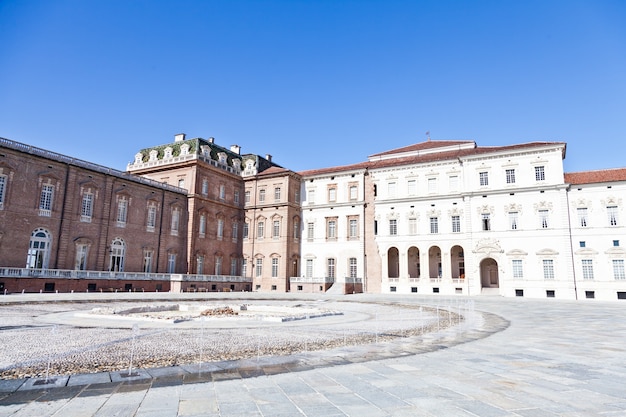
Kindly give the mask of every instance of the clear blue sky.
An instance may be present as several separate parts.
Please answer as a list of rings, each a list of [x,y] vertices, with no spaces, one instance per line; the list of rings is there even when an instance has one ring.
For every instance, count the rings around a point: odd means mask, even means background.
[[[139,149],[173,141],[173,134],[186,132],[189,137],[214,137],[220,145],[240,144],[244,153],[273,154],[275,162],[296,171],[362,162],[368,155],[426,140],[426,130],[434,140],[472,139],[480,146],[503,145],[534,141],[563,141],[568,143],[565,167],[567,172],[626,166],[626,0],[422,1],[187,0],[0,0],[0,136],[123,170]]]

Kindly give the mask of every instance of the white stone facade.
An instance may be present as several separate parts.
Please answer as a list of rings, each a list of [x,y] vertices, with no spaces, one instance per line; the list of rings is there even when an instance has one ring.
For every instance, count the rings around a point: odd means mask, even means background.
[[[482,149],[471,141],[433,141],[371,156],[368,162],[352,166],[303,173],[303,216],[302,265],[313,264],[313,275],[329,276],[328,259],[336,258],[338,280],[345,276],[349,258],[356,257],[359,261],[357,274],[365,279],[365,290],[376,288],[382,293],[453,294],[473,295],[488,294],[515,297],[578,299],[590,298],[611,300],[626,297],[624,266],[626,239],[622,197],[626,188],[626,181],[612,179],[606,183],[569,184],[563,170],[565,144],[545,142]],[[346,197],[351,183],[373,188],[372,198],[363,200],[360,187],[358,202]],[[351,216],[359,217],[359,240],[349,239],[346,222]],[[369,204],[374,208],[372,234],[362,232],[367,229],[365,209]],[[374,241],[379,262],[366,255],[365,244]],[[329,221],[337,220],[337,238],[329,237]],[[307,239],[307,224],[314,224],[314,238]],[[337,200],[332,202],[328,196],[332,187],[337,187]]]

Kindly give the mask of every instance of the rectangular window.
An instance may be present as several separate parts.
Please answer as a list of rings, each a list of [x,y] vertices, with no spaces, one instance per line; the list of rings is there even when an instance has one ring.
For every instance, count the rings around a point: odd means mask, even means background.
[[[179,188],[183,188],[184,190],[185,186],[185,180],[186,179],[182,178],[178,180],[178,186]]]
[[[153,256],[154,252],[151,250],[144,250],[143,273],[150,273],[152,272],[152,268]]]
[[[308,204],[315,204],[315,190],[313,189],[307,191],[307,198]]]
[[[293,238],[295,239],[299,239],[300,237],[300,226],[299,221],[298,219],[294,219],[293,226]]]
[[[51,215],[52,203],[53,199],[54,187],[48,184],[42,186],[40,198],[39,211],[39,216],[50,217]]]
[[[80,244],[76,246],[76,250],[75,269],[78,270],[86,270],[87,268],[87,260],[88,248],[89,246],[85,244]]]
[[[224,220],[222,219],[218,219],[217,222],[217,238],[218,240],[222,240],[223,239],[224,231]]]
[[[7,180],[5,175],[0,175],[0,210],[4,210],[5,197]]]
[[[415,218],[409,218],[408,221],[408,233],[411,235],[416,235],[417,233],[417,219]]]
[[[263,221],[259,221],[257,227],[257,238],[259,239],[263,239],[264,235],[264,223]]]
[[[514,279],[522,279],[523,277],[523,267],[522,260],[512,260],[512,264],[513,276]]]
[[[81,215],[80,222],[91,222],[92,217],[93,213],[93,199],[94,195],[90,192],[87,192],[83,194],[81,206]]]
[[[431,234],[435,234],[439,233],[438,230],[438,218],[436,217],[431,217],[430,220],[430,232]]]
[[[397,220],[395,219],[390,219],[389,222],[389,234],[393,236],[397,235]]]
[[[536,181],[544,181],[545,179],[545,173],[544,166],[536,166],[535,169],[535,177]]]
[[[586,280],[593,280],[594,278],[593,268],[593,264],[591,259],[583,259],[582,262],[583,279]]]
[[[294,200],[296,203],[300,203],[300,190],[295,190],[294,195]]]
[[[449,177],[449,185],[450,191],[454,192],[459,190],[459,177],[455,175]]]
[[[327,277],[333,279],[335,278],[335,267],[336,267],[334,258],[328,258],[327,261]]]
[[[506,179],[506,183],[509,184],[513,184],[516,182],[515,179],[515,169],[506,169],[505,171]]]
[[[127,216],[128,202],[125,198],[121,198],[118,202],[117,218],[116,219],[118,228],[119,227],[125,227],[127,220]]]
[[[389,182],[388,185],[388,197],[391,198],[395,198],[396,196],[396,182]]]
[[[358,223],[356,219],[350,219],[349,222],[349,237],[352,238],[357,238],[358,236]]]
[[[541,228],[548,228],[548,210],[538,210],[539,217],[540,221],[540,224]]]
[[[608,205],[607,210],[609,225],[612,226],[617,226],[618,224],[618,219],[617,214],[618,216],[617,206],[609,206]]]
[[[240,196],[239,191],[237,190],[234,191],[233,199],[235,204],[239,204]]]
[[[553,260],[549,259],[545,259],[544,261],[543,259],[543,273],[544,279],[549,280],[553,280],[555,276],[554,275],[554,264]]]
[[[233,242],[237,242],[238,240],[238,221],[237,223],[236,221],[232,223],[232,230],[231,232],[232,236],[232,240]]]
[[[176,254],[170,253],[169,252],[168,257],[167,272],[170,273],[174,273],[176,270]]]
[[[314,238],[314,223],[312,222],[308,222],[307,225],[307,239],[309,240],[313,240]]]
[[[578,221],[580,226],[583,227],[587,227],[588,219],[588,209],[586,208],[577,208]]]
[[[147,225],[147,231],[152,232],[155,230],[156,224],[156,207],[155,205],[151,205],[148,207],[146,227]]]
[[[250,203],[251,192],[247,190],[246,192],[245,190],[244,200],[245,198],[245,203],[248,204]]]
[[[488,172],[480,172],[479,174],[479,178],[480,186],[487,186],[489,185],[488,176]]]
[[[265,193],[266,195],[265,189],[261,189],[259,192],[259,202],[261,202],[261,203],[265,202]]]
[[[583,248],[586,247],[586,241],[579,241],[579,247]]]
[[[248,264],[247,259],[242,259],[241,275],[242,277],[246,277],[247,275],[247,266]]]
[[[278,266],[279,268],[278,261],[279,261],[278,258],[272,258],[272,276],[273,278],[277,278],[278,276]]]
[[[356,200],[358,197],[358,187],[354,185],[353,185],[349,187],[349,195],[350,200]]]
[[[618,247],[620,246],[619,244],[619,240],[613,240],[613,245],[614,247]]]
[[[327,239],[335,239],[337,238],[336,229],[336,220],[330,219],[328,220],[327,221]]]
[[[262,275],[263,266],[263,262],[262,258],[258,258],[256,259],[255,276],[257,277],[261,277]]]
[[[412,196],[417,194],[417,185],[416,180],[409,180],[407,184],[407,191],[408,195]]]
[[[491,230],[490,227],[490,214],[486,213],[483,213],[481,217],[482,219],[482,229],[483,231],[487,231]]]
[[[335,202],[337,198],[337,189],[333,187],[332,187],[328,189],[328,201],[331,202]]]
[[[428,178],[428,192],[431,193],[436,193],[437,191],[437,179],[435,178]]]
[[[451,217],[452,223],[452,232],[455,233],[460,233],[461,229],[460,228],[460,216],[456,215],[454,215]]]
[[[622,259],[615,259],[612,261],[613,267],[614,280],[622,280],[626,279],[626,277],[624,265],[624,260]]]
[[[307,259],[306,262],[306,277],[308,278],[312,278],[313,276],[313,259]]]
[[[357,258],[353,257],[349,258],[349,277],[352,278],[356,278],[357,276]]]
[[[178,209],[174,209],[172,212],[171,227],[171,234],[174,235],[178,235],[179,226],[180,222],[180,212]]]
[[[222,263],[223,259],[221,256],[217,256],[215,259],[215,269],[214,274],[217,275],[222,275]]]
[[[196,270],[198,275],[202,275],[204,272],[204,256],[202,255],[198,255],[196,259],[197,266]]]
[[[273,237],[274,239],[278,239],[280,236],[280,221],[278,220],[274,220],[273,223]]]
[[[277,203],[278,202],[281,200],[281,188],[279,187],[275,187],[274,192],[274,199]]]
[[[235,258],[231,258],[230,275],[232,276],[236,276],[237,274],[237,259]]]
[[[208,194],[208,189],[209,183],[207,179],[203,179],[202,181],[201,192],[202,195],[207,196]]]
[[[245,222],[243,225],[243,230],[242,235],[243,233],[243,239],[248,239],[249,237],[249,223]]]
[[[508,213],[509,219],[510,229],[513,230],[517,230],[518,228],[518,220],[519,222],[518,216],[518,212],[510,212]]]

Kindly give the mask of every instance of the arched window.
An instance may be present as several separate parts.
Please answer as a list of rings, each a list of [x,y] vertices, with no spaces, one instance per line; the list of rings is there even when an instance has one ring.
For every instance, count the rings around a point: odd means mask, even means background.
[[[42,228],[35,229],[31,235],[27,257],[26,268],[34,268],[43,269],[48,268],[51,240],[50,233],[46,230]]]
[[[125,242],[120,238],[116,238],[111,242],[110,253],[110,264],[109,269],[110,271],[119,272],[124,271],[125,246]]]

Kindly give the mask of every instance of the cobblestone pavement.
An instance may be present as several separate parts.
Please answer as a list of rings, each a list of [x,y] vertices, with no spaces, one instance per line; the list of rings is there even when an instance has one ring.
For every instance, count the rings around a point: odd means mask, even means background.
[[[619,302],[508,299],[497,297],[471,297],[477,312],[484,313],[463,325],[433,333],[423,338],[409,338],[365,346],[347,346],[330,351],[308,352],[286,357],[262,357],[254,359],[154,369],[139,369],[129,377],[120,372],[59,377],[38,386],[36,379],[0,381],[0,416],[270,416],[525,416],[626,416],[626,304]],[[437,297],[350,295],[350,300],[412,303],[428,305],[445,304]]]

